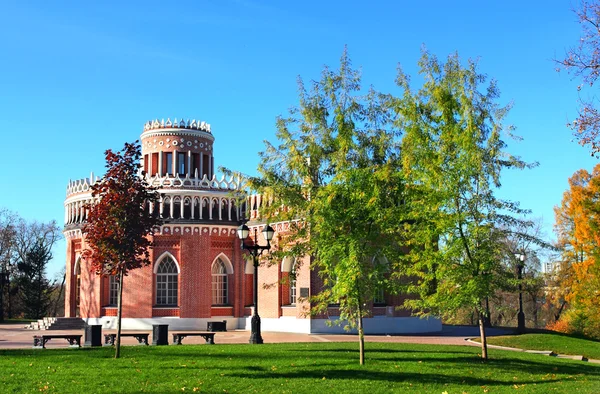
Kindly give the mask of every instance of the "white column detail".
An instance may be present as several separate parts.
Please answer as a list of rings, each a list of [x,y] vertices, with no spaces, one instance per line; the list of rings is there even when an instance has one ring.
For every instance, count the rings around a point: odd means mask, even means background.
[[[189,178],[193,177],[191,165],[191,151],[188,150],[187,153],[187,169],[186,173]]]
[[[183,195],[181,195],[180,200],[180,219],[184,219],[184,214],[185,196]]]
[[[178,151],[175,149],[174,148],[172,155],[172,170],[173,176],[176,176],[178,173],[178,166],[177,168],[178,162]]]
[[[162,177],[163,173],[162,174],[163,166],[163,155],[164,155],[162,151],[159,151],[158,154],[158,173],[159,177]],[[161,212],[162,214],[162,211]]]
[[[203,168],[203,152],[200,152],[200,161],[199,165],[200,173],[199,173],[201,180],[203,177],[203,173],[204,175]]]

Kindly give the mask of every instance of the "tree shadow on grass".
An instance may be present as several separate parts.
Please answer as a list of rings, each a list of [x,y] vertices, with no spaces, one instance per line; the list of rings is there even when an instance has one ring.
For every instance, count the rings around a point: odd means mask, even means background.
[[[331,381],[336,380],[369,381],[381,381],[399,383],[413,383],[421,385],[428,384],[444,385],[493,386],[512,386],[516,383],[511,380],[502,380],[490,378],[456,375],[446,375],[434,373],[392,372],[388,372],[359,369],[352,369],[328,371],[307,370],[303,369],[298,371],[266,374],[238,373],[228,373],[227,376],[242,379],[294,379],[317,380],[327,379]],[[520,379],[518,384],[531,384],[542,385],[550,383],[555,383],[562,380],[556,379],[551,381],[538,379],[532,379],[526,380]]]
[[[440,350],[430,349],[425,350],[405,349],[370,348],[365,344],[365,356],[379,353],[384,354],[412,354],[417,353],[426,354],[476,354],[477,348],[472,348],[476,350],[469,350],[469,347],[462,347],[456,346],[460,349],[454,350],[455,349],[450,350],[444,349]],[[345,354],[343,353],[358,354],[359,352],[358,346],[356,349],[352,348],[338,349],[320,349],[315,351],[314,349],[294,349],[289,351],[298,353],[302,352],[315,353],[338,353]],[[436,344],[431,346],[437,346]]]

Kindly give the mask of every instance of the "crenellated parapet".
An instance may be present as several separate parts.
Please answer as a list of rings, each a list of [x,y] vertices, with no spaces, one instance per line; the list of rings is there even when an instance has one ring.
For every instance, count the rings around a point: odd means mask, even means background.
[[[89,178],[85,178],[73,181],[74,180],[69,180],[66,191],[67,198],[68,197],[74,194],[85,193],[91,191],[91,187],[101,179],[98,177],[94,177],[94,173],[91,173]]]
[[[144,124],[144,132],[152,130],[167,129],[173,128],[176,129],[185,129],[202,131],[211,134],[211,125],[203,121],[196,121],[195,119],[189,120],[191,119],[186,120],[182,119],[179,122],[176,117],[172,122],[169,117],[165,122],[164,118],[161,120],[155,119]]]
[[[166,175],[162,176],[155,176],[145,175],[145,179],[148,184],[156,188],[160,195],[160,201],[148,207],[148,213],[162,218],[166,220],[187,221],[225,221],[229,222],[241,220],[245,215],[245,206],[239,204],[239,196],[244,194],[242,178],[232,176],[228,178],[223,174],[219,179],[216,175],[209,179],[206,175],[201,178],[197,177],[192,178]],[[92,175],[88,178],[69,182],[67,189],[67,197],[65,201],[65,226],[78,226],[86,221],[88,212],[86,206],[93,201],[91,187],[102,179]]]

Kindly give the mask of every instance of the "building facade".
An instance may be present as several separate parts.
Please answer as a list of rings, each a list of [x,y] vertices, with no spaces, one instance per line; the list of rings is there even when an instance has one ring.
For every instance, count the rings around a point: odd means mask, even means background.
[[[149,208],[148,214],[161,215],[163,223],[153,237],[154,246],[150,252],[151,265],[130,271],[123,284],[123,328],[128,329],[149,329],[154,324],[169,324],[171,329],[206,329],[207,322],[227,320],[227,329],[249,329],[253,303],[253,267],[236,236],[236,228],[245,221],[252,233],[257,232],[261,243],[263,225],[259,213],[263,202],[260,195],[247,196],[245,204],[236,205],[243,190],[240,179],[217,177],[214,171],[213,147],[215,140],[209,124],[204,122],[168,120],[155,120],[145,124],[141,135],[142,155],[141,165],[148,183],[158,189],[160,201]],[[89,178],[69,182],[65,204],[65,236],[67,243],[65,317],[80,317],[90,324],[100,324],[106,328],[114,328],[116,323],[118,284],[115,277],[95,275],[81,256],[86,244],[81,228],[86,219],[85,204],[91,201],[91,186],[100,180],[91,174]],[[319,276],[309,269],[309,257],[287,258],[275,265],[259,267],[258,310],[262,320],[262,330],[307,333],[343,332],[341,326],[328,326],[326,317],[310,316],[308,296],[318,293],[320,286]],[[372,317],[364,320],[366,333],[401,333],[434,332],[442,329],[439,319],[421,319],[395,307],[402,303],[401,297],[382,294],[371,309]],[[270,223],[277,233],[287,231],[288,223]],[[337,311],[333,306],[329,312],[330,319],[335,319]]]

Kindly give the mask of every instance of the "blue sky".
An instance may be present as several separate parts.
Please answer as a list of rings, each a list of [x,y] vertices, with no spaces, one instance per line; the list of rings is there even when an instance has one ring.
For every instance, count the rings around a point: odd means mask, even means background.
[[[541,166],[533,170],[505,172],[499,196],[517,201],[544,220],[546,232],[551,235],[554,205],[559,204],[569,176],[581,168],[591,169],[598,161],[574,142],[566,123],[576,117],[577,82],[564,72],[557,73],[552,59],[562,56],[567,48],[577,43],[580,29],[570,1],[440,1],[418,2],[396,1],[226,1],[128,1],[80,2],[3,0],[0,5],[3,21],[0,25],[0,129],[3,145],[0,161],[4,174],[0,205],[30,220],[48,221],[55,219],[62,226],[64,216],[63,203],[67,181],[104,172],[104,149],[120,149],[124,142],[139,138],[144,122],[156,118],[194,118],[210,122],[215,138],[215,164],[254,174],[263,140],[274,140],[275,118],[297,103],[296,78],[317,79],[324,65],[335,67],[346,44],[354,65],[362,69],[364,86],[372,85],[380,91],[397,92],[394,81],[398,62],[408,74],[415,74],[422,44],[442,59],[456,50],[463,59],[479,58],[480,71],[498,80],[502,103],[515,103],[507,121],[516,126],[524,141],[510,142],[509,151]],[[62,241],[55,250],[50,272],[58,272],[65,262],[65,245]]]

